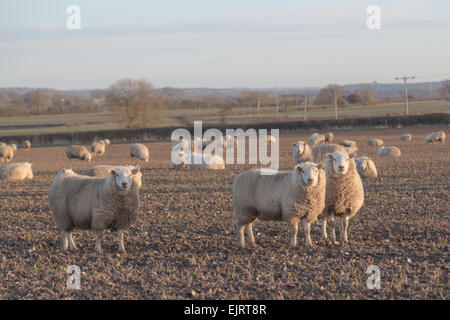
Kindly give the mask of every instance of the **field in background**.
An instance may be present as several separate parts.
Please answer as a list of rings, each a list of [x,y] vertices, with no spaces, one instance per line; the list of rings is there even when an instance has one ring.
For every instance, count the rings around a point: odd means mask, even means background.
[[[95,114],[80,114],[46,115],[0,118],[0,136],[28,135],[33,134],[74,132],[121,129],[125,126],[119,122],[117,113],[97,113]],[[223,111],[214,109],[188,110],[165,110],[158,121],[153,123],[149,127],[185,126],[195,120],[201,120],[206,124],[221,124],[225,122],[229,124],[255,123],[269,121],[276,119],[281,121],[290,120],[303,120],[304,110],[302,106],[294,107],[280,106],[278,115],[273,108],[261,108],[259,115],[256,108],[235,108],[229,114],[223,115]],[[367,117],[404,114],[404,103],[392,103],[373,106],[347,106],[338,110],[339,118]],[[410,115],[439,112],[450,112],[450,101],[425,101],[421,102],[410,102],[409,111]],[[307,119],[334,119],[334,109],[330,106],[309,106],[307,113]]]

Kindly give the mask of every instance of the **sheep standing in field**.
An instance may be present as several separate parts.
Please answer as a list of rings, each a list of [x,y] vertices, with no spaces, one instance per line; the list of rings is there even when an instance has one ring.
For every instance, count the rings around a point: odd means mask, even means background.
[[[131,157],[135,157],[139,160],[146,161],[144,162],[148,162],[149,158],[149,152],[148,148],[144,145],[139,143],[135,143],[130,146],[130,155]]]
[[[377,170],[374,162],[370,158],[366,157],[355,158],[357,170],[361,178],[377,178]]]
[[[110,140],[108,139],[104,139],[100,141],[104,141],[105,145],[108,146],[110,145]]]
[[[412,139],[412,135],[408,133],[409,134],[405,134],[401,135],[400,140],[403,141],[411,141]]]
[[[27,150],[29,150],[31,147],[31,142],[29,140],[25,140],[23,144],[24,144],[24,148]]]
[[[341,152],[345,152],[345,147],[335,144],[327,144],[310,146],[303,141],[297,141],[294,145],[293,152],[293,156],[295,164],[302,162],[311,161],[317,163],[324,163],[324,157],[326,153]]]
[[[27,162],[17,162],[13,163],[8,163],[2,166],[0,166],[0,180],[18,180],[33,179],[32,164],[31,164]]]
[[[314,134],[310,136],[311,145],[317,145],[324,144],[326,139],[325,136],[317,133],[314,133]]]
[[[431,143],[441,141],[439,142],[444,143],[446,138],[446,136],[445,132],[441,131],[437,132],[433,132],[428,135],[427,134],[426,141],[427,143]]]
[[[111,171],[117,168],[127,168],[131,170],[136,167],[129,165],[124,166],[104,165],[98,165],[87,169],[81,173],[83,175],[103,178],[108,176]],[[140,170],[137,174],[132,175],[132,177],[134,181],[140,189],[142,186],[142,174]],[[139,168],[138,166],[135,168]]]
[[[401,155],[401,151],[398,147],[392,146],[389,146],[385,147],[379,147],[378,150],[378,156],[381,157],[400,157]]]
[[[14,152],[18,151],[17,150],[17,145],[15,144],[10,144],[9,146],[11,147]]]
[[[179,169],[186,168],[196,170],[203,170],[207,169],[216,170],[221,170],[225,169],[225,164],[224,160],[220,156],[213,154],[204,154],[192,152],[189,160],[188,154],[181,150],[172,155],[172,161],[174,169]],[[175,158],[179,159],[178,161],[174,161]]]
[[[380,139],[372,138],[374,139],[370,139],[367,141],[367,145],[370,146],[381,146],[383,145],[383,141]]]
[[[351,140],[344,140],[337,143],[340,145],[342,145],[346,147],[357,147],[357,145],[355,141]]]
[[[0,145],[0,160],[1,158],[2,162],[6,162],[6,163],[12,160],[14,156],[14,152],[12,148],[8,145],[4,144],[6,145]]]
[[[305,242],[307,247],[313,246],[310,235],[310,224],[315,221],[324,208],[325,202],[325,175],[321,165],[310,162],[297,164],[291,172],[275,172],[271,175],[263,175],[263,169],[249,170],[238,175],[233,181],[233,206],[237,221],[237,228],[240,247],[245,248],[244,229],[246,228],[250,243],[255,246],[255,241],[252,229],[253,223],[258,220],[266,221],[275,220],[287,221],[291,226],[291,246],[296,247],[299,220],[303,222],[305,233]]]
[[[94,155],[100,155],[100,156],[104,154],[106,150],[106,143],[102,140],[98,142],[93,142],[93,144],[91,146],[91,150]]]
[[[67,147],[66,151],[66,155],[69,160],[73,159],[72,158],[76,159],[83,160],[90,162],[92,158],[92,155],[85,146],[75,145],[71,145]]]
[[[329,132],[325,134],[325,143],[332,143],[334,140],[334,134],[331,132]]]
[[[324,239],[327,239],[326,224],[328,218],[330,218],[332,225],[332,230],[331,234],[332,242],[336,244],[336,235],[335,231],[336,223],[336,219],[338,219],[340,230],[340,237],[342,242],[348,242],[348,229],[349,219],[356,215],[364,203],[364,192],[362,182],[356,168],[356,164],[354,160],[354,154],[339,153],[327,154],[325,164],[326,185],[325,208],[320,217],[322,220],[322,234]]]
[[[140,205],[139,188],[132,176],[139,173],[139,168],[120,167],[113,170],[104,178],[91,177],[76,174],[69,170],[64,173],[59,174],[52,184],[49,191],[49,203],[53,218],[62,234],[62,248],[65,252],[69,246],[72,251],[77,249],[72,237],[72,229],[91,230],[96,231],[97,235],[95,250],[101,253],[101,239],[102,233],[105,229],[118,230],[119,251],[126,252],[123,241],[123,233],[137,217]]]

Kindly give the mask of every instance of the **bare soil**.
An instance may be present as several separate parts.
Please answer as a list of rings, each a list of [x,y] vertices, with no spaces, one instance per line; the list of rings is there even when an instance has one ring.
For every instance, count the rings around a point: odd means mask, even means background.
[[[118,254],[116,234],[106,231],[103,243],[103,254],[93,252],[95,234],[85,231],[74,231],[74,239],[80,250],[66,253],[60,250],[60,234],[52,220],[48,205],[47,191],[57,172],[64,166],[79,171],[96,164],[138,164],[137,160],[129,158],[129,144],[111,144],[105,154],[89,162],[66,159],[63,147],[19,149],[13,161],[33,162],[35,177],[32,181],[0,182],[0,299],[449,299],[449,253],[450,173],[449,159],[450,143],[427,145],[424,138],[429,132],[449,129],[434,127],[335,130],[335,140],[352,139],[357,141],[361,155],[369,155],[374,159],[379,173],[377,180],[363,180],[366,195],[364,207],[350,222],[348,245],[330,245],[320,239],[320,224],[313,224],[312,238],[316,245],[312,250],[305,247],[303,233],[299,231],[299,245],[294,249],[289,246],[289,227],[281,222],[254,224],[257,248],[239,249],[232,209],[232,181],[238,173],[255,166],[233,165],[222,171],[175,171],[170,168],[170,142],[147,143],[151,159],[148,163],[139,163],[143,171],[142,206],[138,219],[125,235],[126,254]],[[280,135],[280,168],[288,170],[293,167],[292,142],[307,139],[311,132],[291,132]],[[377,158],[375,147],[366,146],[366,141],[372,137],[380,138],[388,145],[399,146],[403,155],[398,159]],[[365,285],[369,275],[365,273],[369,265],[378,265],[381,271],[381,290],[371,290]],[[67,290],[68,265],[78,265],[82,270],[80,290]],[[413,135],[413,142],[399,141],[400,135],[408,131]]]

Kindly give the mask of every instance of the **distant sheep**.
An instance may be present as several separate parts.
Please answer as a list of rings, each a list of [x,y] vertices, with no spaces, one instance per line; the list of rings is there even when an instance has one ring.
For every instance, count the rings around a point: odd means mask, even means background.
[[[310,138],[311,145],[315,145],[324,144],[326,140],[325,136],[321,134],[315,133],[311,135]]]
[[[258,220],[264,221],[279,220],[285,221],[291,225],[291,246],[296,247],[298,228],[298,223],[302,221],[305,232],[305,243],[307,247],[313,246],[310,235],[310,224],[315,221],[324,208],[325,202],[325,175],[321,165],[317,165],[311,162],[297,164],[293,170],[288,172],[274,172],[270,175],[263,174],[263,169],[256,169],[242,172],[233,181],[233,206],[237,221],[237,228],[240,247],[245,248],[244,229],[247,229],[247,234],[252,245],[256,245],[252,229],[253,223]]]
[[[76,159],[83,160],[90,162],[92,158],[92,155],[85,146],[76,145],[72,145],[67,147],[66,151],[66,155],[69,160],[73,159],[72,158]]]
[[[108,139],[104,139],[100,141],[104,141],[106,146],[109,146],[110,144],[110,140]]]
[[[119,252],[126,252],[123,241],[123,233],[137,217],[140,206],[139,189],[132,176],[138,174],[139,168],[127,168],[123,167],[112,170],[105,178],[92,177],[75,174],[71,169],[58,174],[50,188],[48,197],[53,219],[60,230],[62,235],[62,248],[65,252],[69,248],[76,251],[77,247],[72,238],[72,229],[91,230],[96,231],[97,235],[95,250],[101,253],[101,237],[104,229],[118,230]]]
[[[412,135],[408,133],[409,134],[405,134],[401,135],[400,140],[403,141],[411,141],[412,139]]]
[[[389,146],[385,147],[379,147],[378,150],[378,156],[381,157],[400,157],[401,155],[401,151],[398,147],[392,146]]]
[[[375,138],[371,139],[370,138],[367,142],[367,145],[370,146],[382,146],[383,144],[383,140]]]
[[[364,203],[364,194],[363,185],[360,176],[357,171],[354,159],[354,154],[339,153],[327,154],[325,165],[326,185],[325,208],[323,212],[320,216],[322,219],[322,234],[324,239],[327,239],[326,224],[328,218],[332,223],[332,230],[331,234],[332,242],[336,244],[336,235],[335,231],[336,223],[336,219],[338,219],[340,232],[340,237],[342,242],[348,242],[348,229],[349,219],[356,215]]]
[[[17,145],[15,144],[10,144],[9,146],[11,147],[14,152],[18,151],[17,150]]]
[[[428,143],[439,142],[444,143],[446,139],[446,134],[442,131],[438,131],[440,132],[433,132],[428,135],[427,134],[426,141]]]
[[[367,157],[361,157],[355,159],[356,163],[356,167],[358,172],[362,179],[363,178],[377,178],[377,171],[374,161]]]
[[[91,150],[94,155],[100,155],[100,156],[104,154],[106,150],[106,142],[102,140],[98,142],[93,142],[93,144],[91,146]]]
[[[355,141],[351,140],[342,140],[344,141],[340,141],[338,144],[342,145],[346,147],[357,147],[357,145]]]
[[[326,153],[340,152],[345,152],[345,147],[335,144],[327,144],[310,146],[303,141],[297,141],[293,146],[293,156],[295,164],[302,162],[311,161],[319,164],[324,162],[324,158]]]
[[[0,160],[2,160],[2,162],[9,162],[13,159],[14,155],[14,151],[13,150],[10,146],[5,144],[0,146]]]
[[[139,143],[135,143],[130,146],[130,155],[131,157],[135,157],[139,160],[141,160],[147,162],[149,161],[149,152],[148,148],[144,145]]]
[[[190,159],[188,158],[188,154],[180,150],[178,154],[174,154],[173,157],[178,157],[180,163],[178,164],[173,163],[173,169],[179,169],[186,168],[196,170],[203,170],[207,169],[216,170],[221,170],[225,169],[225,164],[224,160],[220,156],[213,154],[212,155],[206,154],[199,154],[191,151]]]
[[[112,170],[119,168],[127,168],[131,170],[135,167],[130,165],[125,166],[103,165],[98,165],[87,169],[81,173],[83,175],[97,177],[103,178],[108,176]],[[133,180],[134,180],[140,189],[142,186],[142,174],[140,170],[137,174],[132,175]]]
[[[328,143],[332,143],[334,139],[334,134],[331,132],[329,132],[325,134],[325,142]]]
[[[25,149],[27,150],[31,148],[31,142],[29,140],[25,140],[23,144]]]
[[[13,163],[8,163],[2,166],[0,166],[0,180],[18,180],[33,179],[32,164],[31,164],[27,162],[17,162]]]

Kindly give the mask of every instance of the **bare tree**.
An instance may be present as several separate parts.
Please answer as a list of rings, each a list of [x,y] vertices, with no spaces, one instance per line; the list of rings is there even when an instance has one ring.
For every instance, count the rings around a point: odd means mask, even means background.
[[[346,105],[346,93],[343,87],[336,85],[331,84],[326,87],[321,89],[317,96],[315,97],[314,102],[313,104],[318,105],[330,105],[334,103],[334,92],[336,91],[337,104],[340,108],[341,107]]]
[[[170,87],[165,87],[161,89],[161,93],[163,97],[165,103],[168,109],[174,109],[178,107],[181,101],[181,99],[183,95],[183,90],[181,89]]]
[[[110,105],[120,113],[121,119],[129,128],[144,127],[148,125],[150,121],[154,121],[159,118],[159,114],[162,108],[160,100],[152,84],[144,80],[122,79],[111,85],[106,98]]]

